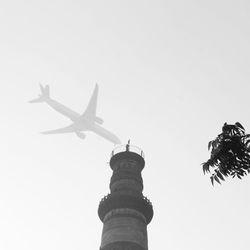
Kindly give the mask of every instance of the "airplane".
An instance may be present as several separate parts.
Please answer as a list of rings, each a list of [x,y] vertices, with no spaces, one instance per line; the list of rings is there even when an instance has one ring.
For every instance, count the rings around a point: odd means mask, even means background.
[[[59,112],[63,115],[69,118],[73,123],[68,126],[54,130],[46,131],[41,134],[52,134],[71,133],[75,133],[80,139],[85,139],[86,135],[81,131],[91,131],[116,144],[122,144],[119,138],[111,132],[100,126],[99,124],[103,124],[103,119],[97,116],[96,115],[97,102],[98,90],[98,85],[96,84],[94,91],[85,111],[83,114],[80,114],[63,105],[50,97],[50,90],[49,85],[43,86],[40,84],[41,93],[38,98],[28,101],[31,103],[39,103],[44,102],[46,103],[55,110]]]

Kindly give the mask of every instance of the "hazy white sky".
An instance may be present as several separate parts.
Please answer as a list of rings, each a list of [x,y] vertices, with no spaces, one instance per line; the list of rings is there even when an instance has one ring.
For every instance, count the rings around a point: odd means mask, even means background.
[[[85,140],[81,140],[73,134],[45,136],[38,132],[69,125],[70,121],[44,104],[31,105],[26,102],[38,96],[39,90],[38,83],[50,84],[52,97],[78,112],[83,112],[93,91],[95,83],[99,83],[98,115],[104,119],[104,127],[116,133],[124,143],[129,139],[144,150],[146,163],[143,173],[145,188],[143,193],[153,201],[155,215],[148,228],[149,238],[149,249],[194,250],[249,250],[250,201],[249,197],[250,179],[246,176],[242,181],[228,179],[222,186],[211,187],[209,176],[203,176],[200,164],[208,159],[207,143],[219,133],[224,122],[233,123],[240,121],[250,133],[249,105],[250,77],[250,6],[249,1],[214,1],[73,1],[13,1],[0,2],[0,79],[1,87],[0,110],[2,117],[0,136],[1,140],[0,179],[0,250],[38,250],[99,249],[101,237],[102,224],[97,215],[98,204],[101,198],[109,192],[108,185],[112,173],[107,163],[113,148],[113,144],[89,132]]]

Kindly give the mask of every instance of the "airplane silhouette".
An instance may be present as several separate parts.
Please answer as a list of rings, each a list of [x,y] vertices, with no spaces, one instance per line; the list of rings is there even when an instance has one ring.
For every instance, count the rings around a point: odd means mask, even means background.
[[[42,134],[52,134],[71,133],[75,133],[79,138],[83,139],[87,136],[81,131],[91,131],[95,133],[116,144],[122,144],[118,137],[111,132],[107,130],[99,125],[103,123],[103,121],[100,117],[96,116],[97,99],[98,91],[98,85],[96,84],[94,91],[86,109],[84,113],[80,114],[74,111],[54,100],[50,96],[50,90],[47,84],[45,87],[40,84],[41,93],[38,98],[31,100],[30,103],[37,103],[44,102],[46,103],[55,110],[59,112],[70,119],[73,123],[70,125],[59,129],[42,132]]]

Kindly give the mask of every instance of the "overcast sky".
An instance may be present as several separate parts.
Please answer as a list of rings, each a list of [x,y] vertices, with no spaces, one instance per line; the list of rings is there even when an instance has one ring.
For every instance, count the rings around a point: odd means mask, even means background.
[[[1,118],[0,197],[0,250],[65,250],[100,249],[102,224],[97,215],[98,202],[109,192],[108,186],[112,172],[108,164],[113,147],[112,143],[90,132],[84,141],[72,134],[43,136],[40,132],[69,125],[71,121],[44,104],[29,104],[28,101],[40,94],[39,83],[51,85],[51,97],[79,113],[84,111],[97,81],[99,85],[99,93],[97,114],[105,120],[103,126],[116,134],[125,144],[129,138],[132,144],[144,149],[146,166],[143,171],[144,193],[152,202],[154,207],[154,218],[148,227],[149,249],[194,250],[249,250],[250,201],[249,196],[250,180],[248,176],[242,180],[228,179],[220,186],[212,187],[208,175],[204,176],[200,164],[208,159],[207,143],[218,135],[224,122],[232,123],[239,122],[250,132],[250,102],[249,98],[250,84],[250,6],[249,1],[225,1],[221,0],[199,1],[190,0],[168,1],[54,1],[1,1],[0,8],[0,104]]]

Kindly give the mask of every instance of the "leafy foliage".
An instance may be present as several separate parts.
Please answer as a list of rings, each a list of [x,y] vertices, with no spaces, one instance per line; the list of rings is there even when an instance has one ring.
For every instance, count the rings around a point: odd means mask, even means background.
[[[236,176],[241,179],[244,176],[250,173],[250,134],[245,134],[245,130],[243,126],[238,122],[236,122],[235,125],[228,125],[226,122],[222,128],[222,133],[217,136],[215,140],[210,141],[208,144],[208,150],[212,149],[210,159],[206,162],[202,164],[204,174],[209,173],[213,168],[213,172],[210,178],[213,186],[215,181],[219,183],[225,180],[225,178],[230,176],[233,178]]]

